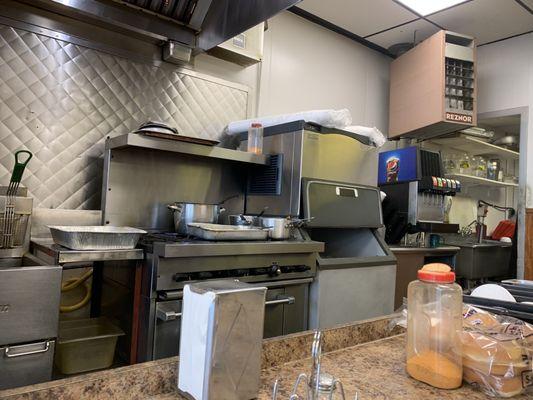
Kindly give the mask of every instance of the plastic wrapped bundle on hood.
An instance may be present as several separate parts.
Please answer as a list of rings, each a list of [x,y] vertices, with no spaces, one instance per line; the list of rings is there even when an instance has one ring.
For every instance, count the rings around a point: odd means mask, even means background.
[[[364,136],[369,137],[373,144],[377,147],[381,147],[387,140],[383,134],[375,127],[368,127],[352,125],[352,119],[350,111],[347,109],[333,110],[335,109],[327,109],[323,110],[315,110],[286,114],[236,121],[229,123],[222,134],[221,142],[230,143],[233,136],[247,131],[252,123],[260,123],[265,128],[276,125],[303,120],[310,123],[314,123],[329,128],[333,128],[345,130]]]

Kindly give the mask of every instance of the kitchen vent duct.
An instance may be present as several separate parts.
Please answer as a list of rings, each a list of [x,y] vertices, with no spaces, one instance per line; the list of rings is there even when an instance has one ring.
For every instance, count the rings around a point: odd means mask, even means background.
[[[270,18],[302,0],[106,0],[19,0],[33,7],[40,8],[58,15],[101,26],[109,30],[125,33],[160,43],[169,41],[173,41],[189,47],[196,53],[207,51]]]

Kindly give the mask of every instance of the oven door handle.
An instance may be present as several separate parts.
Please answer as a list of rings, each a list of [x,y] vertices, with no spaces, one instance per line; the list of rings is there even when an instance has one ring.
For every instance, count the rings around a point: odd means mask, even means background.
[[[273,300],[271,300],[265,301],[265,306],[275,305],[284,304],[294,304],[295,302],[295,297],[293,296],[289,296],[279,295]]]
[[[24,346],[20,346],[6,347],[4,353],[7,358],[12,358],[31,355],[47,352],[50,348],[50,341],[45,341],[47,342],[40,343],[38,344],[42,344],[45,346],[41,349],[34,350],[23,352],[16,353],[11,353],[12,350]]]
[[[171,321],[181,317],[183,313],[179,312],[169,311],[165,311],[157,308],[156,313],[157,319],[159,319],[166,322],[167,321]]]

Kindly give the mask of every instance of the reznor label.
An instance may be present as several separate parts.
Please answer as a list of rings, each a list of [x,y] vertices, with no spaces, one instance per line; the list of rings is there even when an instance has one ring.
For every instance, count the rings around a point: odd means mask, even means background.
[[[473,119],[471,115],[467,115],[454,113],[446,112],[446,120],[455,121],[465,123],[472,123]]]

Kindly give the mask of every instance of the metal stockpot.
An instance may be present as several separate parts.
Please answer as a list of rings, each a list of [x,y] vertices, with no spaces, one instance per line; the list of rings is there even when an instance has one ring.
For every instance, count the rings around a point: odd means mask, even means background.
[[[290,239],[293,235],[294,229],[299,228],[304,226],[306,222],[310,221],[313,218],[305,219],[292,218],[288,217],[287,218],[273,217],[260,217],[259,219],[261,227],[269,229],[269,238],[276,240],[283,240]]]
[[[226,210],[218,204],[183,203],[173,203],[173,204],[166,206],[173,211],[173,216],[175,228],[177,233],[186,235],[189,234],[187,224],[192,222],[209,223],[217,223],[221,212]]]
[[[291,235],[294,225],[289,218],[269,217],[260,217],[260,223],[263,228],[269,228],[269,238],[277,240],[281,240],[290,239]]]

